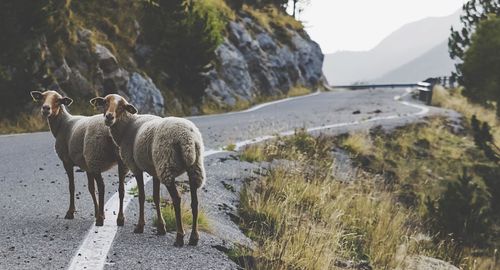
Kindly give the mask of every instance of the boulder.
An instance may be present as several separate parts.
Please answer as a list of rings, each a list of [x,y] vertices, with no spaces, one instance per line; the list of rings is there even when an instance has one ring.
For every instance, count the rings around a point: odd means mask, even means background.
[[[160,91],[153,82],[150,78],[145,75],[143,76],[136,72],[133,72],[128,81],[126,93],[129,99],[129,102],[135,106],[139,111],[139,113],[149,113],[162,116],[164,111],[164,105],[165,107],[164,99]]]
[[[418,256],[416,256],[410,257],[408,261],[407,259],[407,264],[405,268],[405,269],[410,270],[458,270],[460,269],[447,262],[438,259],[425,256],[421,255]]]
[[[99,70],[98,71],[101,77],[103,92],[104,95],[112,93],[127,92],[127,88],[129,77],[129,73],[124,69],[120,67],[116,58],[107,48],[99,44],[95,44],[95,53],[97,57],[98,61]]]

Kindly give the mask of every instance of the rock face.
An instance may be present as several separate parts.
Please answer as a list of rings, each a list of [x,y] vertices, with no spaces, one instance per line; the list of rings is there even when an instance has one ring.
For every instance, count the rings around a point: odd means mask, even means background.
[[[207,74],[210,82],[205,92],[208,99],[217,103],[222,106],[227,105],[232,106],[238,100],[250,101],[257,96],[274,96],[286,93],[295,85],[300,85],[308,87],[314,87],[322,83],[323,79],[322,67],[323,61],[323,55],[318,44],[311,40],[305,32],[287,29],[283,29],[278,33],[271,33],[257,24],[249,17],[244,17],[239,21],[230,22],[228,28],[229,35],[216,50],[218,66]]]
[[[257,97],[268,96],[280,96],[286,94],[292,87],[301,86],[312,88],[324,83],[322,69],[323,55],[319,46],[311,40],[305,31],[282,27],[270,30],[261,26],[248,15],[240,14],[237,19],[228,23],[226,36],[223,42],[216,50],[216,62],[213,68],[206,73],[208,85],[204,92],[205,96],[201,100],[206,103],[214,103],[223,108],[236,106],[238,101],[253,102]],[[77,32],[77,41],[71,49],[73,53],[59,61],[53,59],[45,42],[41,42],[40,49],[46,57],[45,64],[51,71],[52,80],[45,87],[61,91],[79,100],[83,101],[96,95],[103,95],[117,93],[124,96],[142,112],[163,115],[168,111],[175,112],[181,111],[199,115],[202,104],[196,104],[187,109],[182,105],[182,97],[177,97],[174,89],[159,89],[148,75],[140,68],[151,58],[151,48],[146,44],[137,43],[132,52],[122,51],[119,58],[109,44],[95,43],[94,32],[81,27]],[[171,100],[165,101],[163,95],[169,94]],[[168,80],[168,75],[163,72],[161,77]],[[170,108],[165,108],[165,104],[169,104]],[[162,88],[167,86],[158,83]],[[40,62],[38,70],[43,66]]]
[[[160,91],[149,77],[144,77],[134,71],[130,77],[128,81],[127,88],[127,94],[131,101],[136,107],[139,111],[139,113],[150,113],[158,115],[163,115],[164,109],[164,100],[162,95]]]

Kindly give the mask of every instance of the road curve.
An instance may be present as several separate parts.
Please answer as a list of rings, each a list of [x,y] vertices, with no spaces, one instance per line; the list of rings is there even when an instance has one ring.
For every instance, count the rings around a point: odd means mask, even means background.
[[[86,187],[84,173],[75,173],[77,197],[76,206],[78,211],[74,220],[63,220],[68,200],[67,180],[64,170],[53,149],[54,140],[50,132],[0,136],[0,208],[3,212],[0,216],[0,269],[36,269],[40,268],[65,269],[79,256],[78,251],[90,234],[98,240],[101,232],[88,229],[93,227],[92,203]],[[277,134],[287,135],[295,129],[303,127],[312,132],[341,132],[378,125],[399,125],[413,121],[428,113],[428,107],[394,99],[407,94],[406,89],[372,90],[322,93],[261,106],[243,112],[190,118],[201,129],[207,149],[216,150],[233,143],[241,146]],[[137,201],[129,196],[131,203],[126,215],[126,227],[116,229],[109,245],[109,252],[100,255],[98,268],[117,269],[124,267],[147,268],[167,267],[183,269],[230,269],[236,267],[223,253],[214,248],[221,239],[230,241],[232,233],[222,233],[216,228],[212,234],[204,233],[198,247],[174,248],[170,245],[174,236],[158,237],[152,228],[142,235],[131,234],[137,211]],[[206,159],[208,179],[207,186],[221,178],[238,176],[251,170],[243,165],[224,167],[214,156]],[[104,173],[106,184],[106,200],[112,199],[117,190],[116,168]],[[208,186],[200,199],[200,205],[210,205],[211,201],[224,200],[221,196],[214,199]],[[111,226],[115,218],[112,212],[105,217]],[[151,224],[152,211],[149,211],[147,224]],[[150,186],[147,191],[151,193]]]

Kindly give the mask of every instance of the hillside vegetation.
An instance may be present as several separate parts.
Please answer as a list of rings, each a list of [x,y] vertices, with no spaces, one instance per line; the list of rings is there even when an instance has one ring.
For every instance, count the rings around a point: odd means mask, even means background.
[[[495,269],[498,262],[496,251],[500,244],[499,224],[500,172],[497,159],[488,155],[477,139],[477,132],[469,117],[463,119],[463,129],[443,118],[431,118],[422,123],[408,125],[388,133],[377,128],[368,133],[356,133],[333,137],[324,136],[314,137],[302,131],[289,138],[281,138],[263,145],[250,146],[242,152],[241,159],[251,162],[282,160],[258,181],[251,181],[241,193],[241,227],[259,246],[254,251],[238,250],[235,257],[250,253],[255,260],[238,260],[249,267],[256,263],[258,269],[330,269],[334,268],[379,269],[413,269],[417,263],[428,257],[441,259],[463,269]],[[332,149],[341,149],[348,152],[359,172],[354,169],[349,179],[343,179],[334,173],[336,164]]]

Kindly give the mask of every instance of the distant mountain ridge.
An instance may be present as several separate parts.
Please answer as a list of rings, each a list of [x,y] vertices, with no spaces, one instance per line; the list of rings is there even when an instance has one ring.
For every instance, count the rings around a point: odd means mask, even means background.
[[[459,24],[460,11],[458,11],[446,17],[433,17],[424,19],[405,25],[391,34],[379,43],[376,47],[369,51],[354,52],[350,51],[343,51],[325,55],[323,70],[330,84],[349,84],[357,82],[362,82],[379,81],[383,79],[398,79],[393,76],[398,74],[410,77],[407,73],[412,73],[416,76],[420,76],[415,68],[414,72],[406,65],[413,61],[419,62],[418,58],[425,56],[429,59],[432,50],[436,50],[434,53],[442,52],[442,46],[440,51],[435,48],[446,42],[449,35],[451,26]],[[450,63],[444,59],[444,63],[435,62],[435,64],[441,67],[449,67]],[[395,71],[406,66],[405,70],[410,70],[403,74]],[[443,61],[442,55],[438,60]],[[444,68],[439,69],[440,73]]]
[[[389,83],[393,82],[402,83],[411,83],[431,77],[442,76],[449,75],[454,68],[454,63],[450,58],[448,52],[448,44],[446,40],[421,56],[400,67],[393,70],[374,80],[377,83]]]

